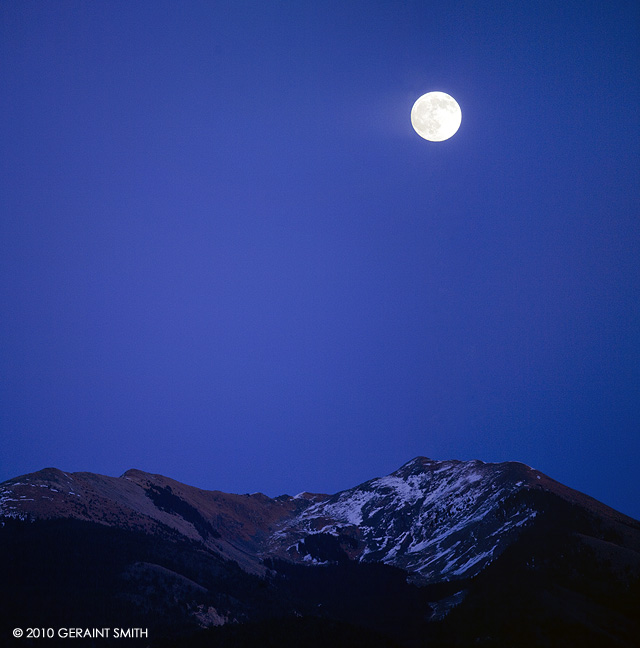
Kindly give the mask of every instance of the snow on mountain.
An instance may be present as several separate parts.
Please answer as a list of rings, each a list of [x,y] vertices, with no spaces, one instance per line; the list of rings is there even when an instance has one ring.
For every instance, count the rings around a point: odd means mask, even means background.
[[[328,534],[342,541],[350,539],[352,549],[357,542],[357,549],[349,556],[363,561],[379,561],[405,569],[421,582],[472,576],[501,553],[518,531],[536,517],[536,511],[516,496],[520,491],[539,486],[538,473],[525,465],[516,463],[488,464],[478,461],[435,461],[419,456],[388,476],[371,480],[311,505],[296,517],[285,520],[270,539],[268,551],[289,559],[307,562],[315,557],[308,552],[305,538],[313,534]]]

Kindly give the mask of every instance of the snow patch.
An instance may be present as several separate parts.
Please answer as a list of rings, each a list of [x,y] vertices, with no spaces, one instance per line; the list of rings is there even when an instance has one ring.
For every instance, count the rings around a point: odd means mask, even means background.
[[[461,575],[480,562],[484,560],[488,559],[492,557],[495,550],[495,546],[488,551],[473,555],[463,564],[451,573],[456,576]]]

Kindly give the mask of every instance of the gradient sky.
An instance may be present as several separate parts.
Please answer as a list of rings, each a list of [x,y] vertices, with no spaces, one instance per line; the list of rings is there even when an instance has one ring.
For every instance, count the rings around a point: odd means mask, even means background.
[[[264,493],[333,492],[394,470],[413,457],[521,461],[640,519],[640,181],[639,5],[634,1],[375,2],[371,1],[67,1],[2,0],[0,35],[0,481],[49,466],[117,475],[134,466],[207,489]],[[431,89],[454,95],[464,114],[459,132],[447,142],[431,143],[416,136],[408,119],[414,100]]]

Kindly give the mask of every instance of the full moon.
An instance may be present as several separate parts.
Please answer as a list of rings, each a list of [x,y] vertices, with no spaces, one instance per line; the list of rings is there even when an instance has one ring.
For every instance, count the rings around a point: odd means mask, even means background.
[[[414,129],[422,138],[434,142],[447,140],[455,134],[460,127],[462,115],[460,107],[453,97],[443,92],[434,91],[425,94],[418,98],[411,109],[411,122]]]

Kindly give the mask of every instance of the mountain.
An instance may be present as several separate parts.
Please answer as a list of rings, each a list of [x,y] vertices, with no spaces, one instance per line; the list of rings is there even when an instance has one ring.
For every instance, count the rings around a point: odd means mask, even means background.
[[[545,490],[573,502],[581,502],[585,507],[598,508],[597,502],[565,487],[521,463],[486,464],[479,461],[450,461],[440,462],[418,457],[387,477],[375,479],[312,504],[299,514],[283,522],[270,539],[269,551],[294,560],[321,560],[308,536],[319,533],[338,538],[352,559],[381,562],[400,567],[408,572],[415,582],[434,582],[472,576],[479,572],[505,549],[517,536],[520,529],[532,521],[539,512],[524,494],[531,491]],[[616,518],[616,514],[600,506],[601,514]]]
[[[198,489],[162,476],[131,469],[118,478],[86,473],[66,473],[53,467],[0,483],[0,561],[5,593],[11,593],[3,607],[2,627],[56,627],[66,623],[116,627],[126,621],[133,627],[148,627],[150,645],[268,645],[340,645],[459,646],[467,645],[636,646],[640,631],[635,608],[640,600],[640,523],[518,462],[436,461],[419,456],[392,473],[333,495],[304,493],[270,498],[262,494],[240,495]]]

